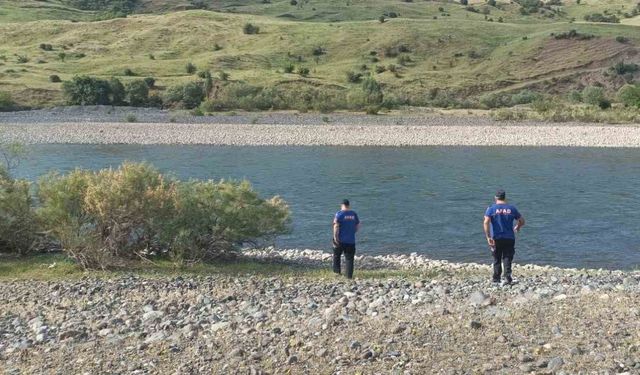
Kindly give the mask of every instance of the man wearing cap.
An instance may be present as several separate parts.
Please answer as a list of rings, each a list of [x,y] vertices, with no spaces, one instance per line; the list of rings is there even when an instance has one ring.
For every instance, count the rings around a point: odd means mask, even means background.
[[[341,210],[336,213],[333,222],[333,271],[337,274],[341,274],[341,257],[344,252],[346,267],[346,275],[350,280],[353,276],[354,264],[354,259],[356,248],[356,243],[355,236],[360,226],[360,222],[357,213],[350,209],[350,200],[344,199],[341,206]]]
[[[504,280],[505,284],[512,284],[512,262],[515,251],[515,232],[518,232],[525,224],[525,220],[514,205],[508,204],[506,200],[506,192],[499,189],[495,196],[495,203],[487,208],[484,217],[484,230],[486,238],[493,255],[493,283],[499,283],[502,275],[502,263],[504,263]],[[512,223],[516,221],[515,227]]]

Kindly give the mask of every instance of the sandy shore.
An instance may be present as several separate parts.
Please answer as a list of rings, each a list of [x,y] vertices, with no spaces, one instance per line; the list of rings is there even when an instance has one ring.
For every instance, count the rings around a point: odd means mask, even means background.
[[[5,140],[31,144],[197,144],[251,146],[277,146],[290,145],[313,146],[317,145],[334,146],[563,146],[586,147],[640,147],[640,126],[611,125],[607,126],[553,125],[547,124],[511,125],[496,123],[492,125],[455,124],[451,125],[347,125],[341,124],[307,125],[285,124],[272,125],[262,124],[194,124],[160,123],[10,123],[0,124],[0,137]]]

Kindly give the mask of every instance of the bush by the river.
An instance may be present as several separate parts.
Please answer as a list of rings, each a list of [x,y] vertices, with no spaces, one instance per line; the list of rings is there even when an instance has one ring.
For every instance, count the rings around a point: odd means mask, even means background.
[[[630,107],[635,107],[640,108],[640,84],[630,85],[632,84],[625,84],[618,92],[618,98],[625,106]]]
[[[10,111],[15,109],[16,105],[11,96],[8,92],[1,92],[0,90],[0,112],[5,111]]]
[[[262,199],[247,182],[181,181],[164,175],[148,164],[125,163],[118,168],[98,171],[76,170],[65,175],[53,174],[43,177],[38,184],[39,215],[44,227],[69,255],[85,268],[109,268],[133,260],[163,257],[179,262],[194,262],[212,258],[238,250],[243,244],[261,244],[289,230],[289,208],[281,198]]]
[[[38,225],[33,208],[33,198],[30,192],[30,182],[23,180],[16,180],[11,177],[5,167],[0,167],[0,252],[7,252],[23,255],[35,250],[37,243],[37,239]]]

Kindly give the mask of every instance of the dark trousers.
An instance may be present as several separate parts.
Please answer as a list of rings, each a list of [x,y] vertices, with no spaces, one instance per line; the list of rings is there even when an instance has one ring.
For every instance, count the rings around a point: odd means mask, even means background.
[[[504,274],[507,282],[512,282],[512,263],[515,252],[515,240],[511,239],[495,239],[495,248],[493,251],[493,282],[499,282],[502,274],[502,266],[504,263]]]
[[[333,272],[339,274],[341,273],[341,257],[344,252],[345,259],[346,275],[350,280],[353,276],[354,266],[354,258],[356,250],[355,244],[340,244],[333,247]]]

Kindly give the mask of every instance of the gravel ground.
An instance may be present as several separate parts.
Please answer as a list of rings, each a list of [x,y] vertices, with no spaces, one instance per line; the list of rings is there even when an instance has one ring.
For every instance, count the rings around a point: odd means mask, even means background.
[[[63,281],[8,281],[0,284],[0,366],[7,374],[59,374],[80,373],[175,374],[184,373],[247,374],[279,373],[302,374],[513,374],[640,373],[639,272],[572,270],[535,266],[515,267],[516,285],[500,287],[488,285],[488,266],[431,261],[414,254],[407,256],[358,257],[357,266],[414,269],[421,276],[348,281],[340,277],[330,278],[235,276],[196,276],[147,278],[124,276],[108,279],[87,278]],[[314,251],[269,251],[248,252],[249,257],[327,266],[327,254]]]
[[[48,143],[61,144],[194,144],[259,146],[266,145],[392,146],[460,145],[469,146],[565,146],[588,147],[640,147],[640,125],[567,124],[498,122],[485,117],[450,117],[426,113],[385,116],[367,116],[355,114],[320,114],[264,113],[199,117],[178,115],[164,111],[149,109],[131,109],[139,122],[135,123],[122,122],[128,109],[105,107],[65,107],[54,109],[0,114],[0,139],[28,144]]]

